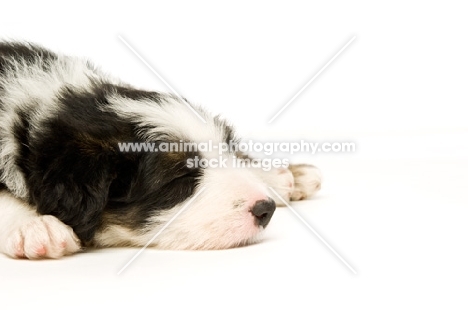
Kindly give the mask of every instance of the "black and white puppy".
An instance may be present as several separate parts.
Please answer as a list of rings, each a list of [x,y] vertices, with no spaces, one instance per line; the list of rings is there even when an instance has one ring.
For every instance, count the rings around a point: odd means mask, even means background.
[[[187,160],[196,156],[200,158],[219,157],[218,152],[194,150],[173,152],[121,152],[117,145],[122,142],[194,142],[211,141],[217,143],[237,141],[232,127],[219,117],[212,117],[202,109],[174,95],[137,89],[105,75],[87,61],[54,53],[35,44],[12,42],[0,42],[0,251],[8,256],[22,258],[56,258],[76,252],[87,246],[105,247],[116,246],[143,246],[190,201],[190,205],[153,241],[152,246],[163,249],[221,249],[252,243],[268,223],[275,209],[275,204],[283,204],[267,187],[272,187],[285,201],[302,199],[310,196],[320,188],[320,176],[316,167],[305,165],[291,166],[287,169],[273,169],[267,172],[260,169],[223,168],[187,166]],[[230,157],[243,155],[227,149],[221,156]],[[206,121],[206,125],[186,106],[191,105]]]

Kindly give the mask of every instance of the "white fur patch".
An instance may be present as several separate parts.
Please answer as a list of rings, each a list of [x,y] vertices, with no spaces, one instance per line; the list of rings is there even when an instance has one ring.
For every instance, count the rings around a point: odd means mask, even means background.
[[[216,125],[214,118],[200,108],[196,107],[197,112],[205,119],[207,123],[203,123],[193,111],[183,103],[181,99],[168,94],[163,94],[161,103],[156,103],[150,100],[133,100],[128,98],[112,97],[107,99],[113,103],[109,108],[118,115],[126,117],[129,121],[137,123],[142,129],[139,136],[146,141],[154,141],[165,138],[188,141],[198,143],[202,142],[206,143],[211,141],[213,145],[218,145],[223,142],[223,129]],[[217,156],[217,151],[202,153],[206,157],[213,157]]]

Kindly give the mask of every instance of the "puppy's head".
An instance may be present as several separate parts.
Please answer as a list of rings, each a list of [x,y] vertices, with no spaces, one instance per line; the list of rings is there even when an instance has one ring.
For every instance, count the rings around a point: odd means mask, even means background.
[[[111,197],[108,210],[104,217],[103,228],[96,238],[98,244],[105,245],[125,244],[144,245],[155,236],[152,245],[166,249],[222,249],[252,243],[268,224],[275,210],[275,202],[269,197],[267,187],[252,169],[235,165],[235,160],[239,154],[229,149],[221,152],[217,149],[206,150],[199,148],[195,150],[180,149],[172,150],[167,148],[167,144],[194,143],[199,146],[204,143],[211,143],[215,146],[236,141],[231,127],[217,117],[211,117],[202,110],[198,110],[206,120],[206,124],[202,122],[181,102],[172,97],[164,99],[163,104],[156,104],[128,99],[113,101],[120,115],[125,115],[133,122],[138,121],[139,138],[158,150],[128,155],[119,169],[120,173],[111,187]]]

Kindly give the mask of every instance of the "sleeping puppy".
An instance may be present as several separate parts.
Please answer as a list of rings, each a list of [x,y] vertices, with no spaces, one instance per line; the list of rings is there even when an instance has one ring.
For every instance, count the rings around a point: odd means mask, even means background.
[[[59,55],[34,44],[13,42],[0,42],[0,251],[9,256],[20,258],[58,258],[78,251],[85,247],[143,246],[170,221],[174,220],[150,245],[162,249],[221,249],[253,243],[268,224],[277,206],[287,201],[307,198],[320,188],[320,175],[315,167],[307,165],[274,168],[268,171],[252,167],[238,168],[231,159],[250,159],[244,154],[231,148],[222,150],[189,148],[172,149],[163,151],[122,149],[123,143],[149,143],[156,148],[169,144],[193,144],[210,142],[215,145],[239,143],[231,126],[218,116],[214,117],[202,109],[174,95],[138,89],[107,76],[85,60]],[[226,159],[223,167],[194,165],[194,160]],[[268,189],[270,186],[281,198]]]

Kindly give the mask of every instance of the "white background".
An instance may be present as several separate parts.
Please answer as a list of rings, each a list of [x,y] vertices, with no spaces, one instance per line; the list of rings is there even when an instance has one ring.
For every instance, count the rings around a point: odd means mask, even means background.
[[[355,276],[286,208],[277,210],[263,243],[245,248],[204,252],[171,252],[147,250],[120,277],[115,274],[137,250],[131,249],[112,249],[81,254],[59,261],[17,261],[0,257],[0,308],[95,308],[95,303],[105,306],[149,307],[154,309],[189,308],[207,308],[372,309],[465,309],[468,305],[467,229],[468,141],[467,107],[468,63],[467,10],[462,1],[393,1],[383,5],[375,1],[279,2],[167,2],[95,3],[83,1],[72,4],[39,1],[34,3],[7,4],[1,7],[0,38],[29,40],[64,53],[88,57],[108,72],[140,87],[166,91],[166,87],[118,39],[121,34],[182,96],[230,119],[245,138],[356,142],[357,150],[352,154],[301,154],[292,159],[314,163],[322,169],[324,176],[323,190],[316,198],[292,205],[358,272]],[[354,36],[355,40],[271,125],[267,121]]]

